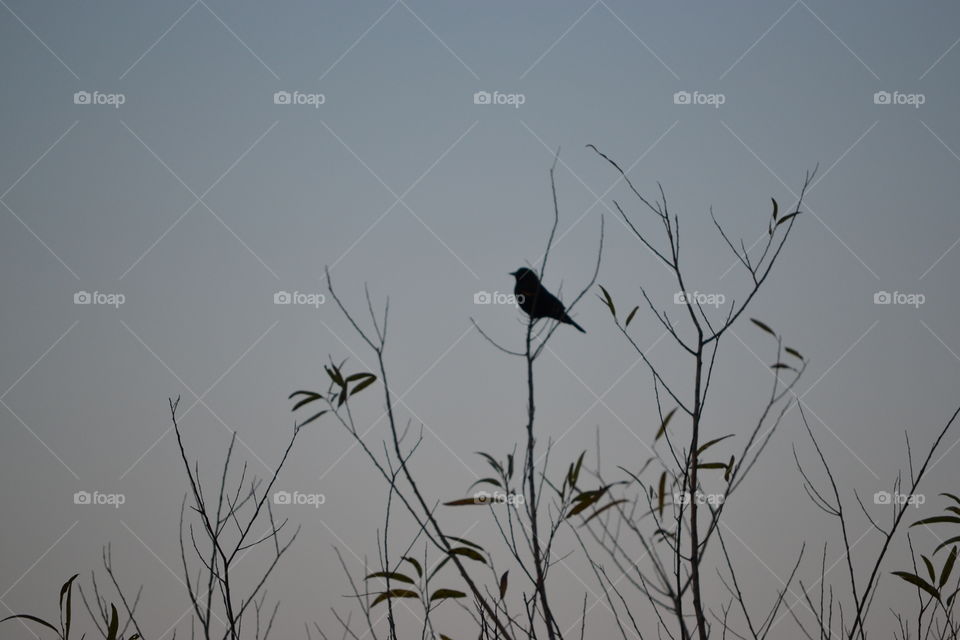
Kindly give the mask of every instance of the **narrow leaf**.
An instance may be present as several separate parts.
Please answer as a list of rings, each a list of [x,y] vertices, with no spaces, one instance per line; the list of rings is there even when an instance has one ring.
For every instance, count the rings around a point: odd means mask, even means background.
[[[592,514],[583,521],[582,525],[586,525],[586,524],[606,510],[619,504],[629,502],[625,499],[617,499],[609,503],[598,509]]]
[[[603,300],[608,307],[612,315],[616,318],[616,310],[612,299],[609,293],[602,285],[598,285],[601,290],[603,294]]]
[[[385,571],[381,571],[370,574],[364,578],[367,580],[373,578],[388,578],[395,581],[411,584],[415,584],[414,580],[405,575],[398,572]]]
[[[375,606],[381,602],[390,598],[418,598],[418,593],[414,591],[403,589],[393,589],[389,591],[381,593],[373,602],[371,606]]]
[[[929,584],[921,578],[911,573],[900,571],[893,572],[893,574],[925,591],[939,601],[940,599],[940,595],[936,588]]]
[[[785,352],[801,360],[803,360],[804,359],[802,355],[796,350],[790,347],[785,347]]]
[[[777,222],[777,226],[781,225],[797,216],[800,212],[799,211],[787,215],[782,218]]]
[[[509,571],[505,571],[502,575],[499,582],[499,591],[500,599],[503,600],[507,591],[508,585],[508,577]]]
[[[766,324],[763,322],[754,318],[750,318],[751,322],[757,326],[764,331],[772,335],[776,336],[775,332]]]
[[[630,323],[639,309],[639,306],[635,306],[631,312],[628,315],[625,321],[625,326],[629,326]]]
[[[960,524],[960,517],[942,515],[944,516],[935,516],[920,520],[912,524],[911,527],[929,524],[947,523]]]
[[[419,577],[422,577],[423,573],[422,567],[420,563],[415,559],[411,557],[406,557],[406,556],[401,559],[411,564],[415,569]]]
[[[463,592],[444,588],[436,590],[430,597],[430,601],[452,598],[462,598],[467,595]]]
[[[938,587],[942,589],[947,582],[949,578],[957,558],[957,547],[953,547],[943,567],[942,566]]]
[[[115,605],[111,604],[111,617],[108,629],[106,640],[117,640],[117,635],[119,628],[119,619],[117,610]]]
[[[667,475],[665,470],[661,475],[659,482],[658,497],[658,507],[659,515],[662,517],[665,504],[666,477]]]
[[[0,619],[0,623],[10,620],[17,619],[25,619],[42,625],[50,629],[59,634],[59,630],[54,626],[48,622],[38,617],[27,614],[16,614],[18,615],[13,615]]]
[[[676,407],[665,416],[657,432],[655,437],[655,441],[659,439],[662,435],[663,436],[669,423],[677,409]]]
[[[936,574],[933,566],[929,559],[925,556],[921,555],[922,560],[924,563],[928,572],[929,577],[931,582],[934,582],[936,579]]]
[[[485,560],[481,554],[475,550],[468,547],[458,547],[450,550],[449,553],[453,555],[461,555],[481,563],[486,564]]]
[[[460,543],[476,549],[482,551],[484,550],[482,546],[463,538],[450,535],[447,535],[446,538],[456,541]]]
[[[702,445],[697,449],[697,454],[698,456],[703,453],[706,449],[715,444],[733,436],[735,434],[729,434],[722,437],[713,439]]]

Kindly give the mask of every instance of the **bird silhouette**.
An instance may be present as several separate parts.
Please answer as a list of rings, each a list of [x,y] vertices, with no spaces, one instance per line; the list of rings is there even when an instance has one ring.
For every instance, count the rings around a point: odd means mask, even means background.
[[[580,331],[586,333],[584,329],[570,318],[562,302],[543,287],[536,273],[530,269],[522,267],[509,274],[515,277],[516,281],[514,291],[518,306],[532,319],[549,318],[571,325]]]

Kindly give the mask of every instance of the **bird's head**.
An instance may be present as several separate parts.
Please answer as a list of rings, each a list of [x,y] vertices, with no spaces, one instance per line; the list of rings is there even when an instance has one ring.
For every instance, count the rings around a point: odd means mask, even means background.
[[[525,280],[529,282],[537,282],[537,277],[536,273],[526,267],[522,267],[509,274],[515,277],[518,282]]]

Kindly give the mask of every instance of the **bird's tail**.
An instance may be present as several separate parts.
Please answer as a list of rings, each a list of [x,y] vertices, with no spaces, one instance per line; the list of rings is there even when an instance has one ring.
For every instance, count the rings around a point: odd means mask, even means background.
[[[563,323],[570,324],[581,332],[586,334],[586,331],[578,324],[574,321],[565,313],[562,321]]]

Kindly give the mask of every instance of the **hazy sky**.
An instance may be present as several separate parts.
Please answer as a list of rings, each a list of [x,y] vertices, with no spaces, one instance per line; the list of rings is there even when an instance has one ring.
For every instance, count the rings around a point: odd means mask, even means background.
[[[182,395],[184,431],[193,456],[219,462],[232,429],[243,443],[238,452],[261,475],[277,461],[293,421],[286,396],[296,388],[323,386],[328,355],[366,369],[374,360],[332,305],[274,305],[275,292],[321,293],[326,264],[349,305],[361,305],[364,282],[378,301],[391,296],[391,338],[387,355],[402,420],[424,425],[425,441],[414,462],[431,499],[458,498],[485,468],[477,449],[504,455],[523,437],[522,364],[494,350],[470,327],[470,316],[507,345],[522,342],[521,313],[508,305],[476,305],[474,293],[511,291],[509,271],[540,258],[552,215],[548,171],[555,148],[561,149],[557,178],[561,223],[546,284],[569,296],[590,278],[601,215],[606,216],[607,241],[599,280],[625,309],[641,302],[640,285],[669,309],[675,289],[666,272],[611,213],[616,198],[652,233],[657,228],[587,143],[620,161],[640,189],[652,194],[659,180],[680,220],[691,289],[741,299],[748,283],[710,222],[708,208],[749,244],[764,233],[771,195],[789,207],[808,168],[821,166],[804,214],[752,314],[773,326],[812,363],[798,390],[849,500],[889,488],[906,463],[903,431],[923,450],[955,408],[960,355],[956,278],[960,265],[960,120],[960,7],[949,1],[572,2],[223,2],[36,2],[0,0],[0,204],[0,354],[0,508],[0,610],[52,614],[61,581],[99,566],[100,546],[111,540],[121,579],[144,586],[144,622],[158,640],[188,607],[178,570],[177,517],[186,485],[168,418],[167,397]],[[323,506],[282,509],[304,531],[270,583],[283,613],[277,637],[300,637],[305,620],[335,628],[329,606],[350,607],[333,546],[339,546],[355,575],[375,552],[386,488],[348,436],[332,422],[313,424],[299,443],[279,484],[285,489],[325,494]],[[605,306],[590,294],[574,313],[586,336],[562,326],[539,367],[540,430],[556,440],[555,472],[601,435],[606,470],[640,464],[657,427],[649,374],[613,326]],[[837,529],[804,497],[790,447],[814,460],[794,410],[729,513],[748,590],[763,597],[779,587],[802,540],[816,550],[829,539],[828,564],[841,556]],[[770,380],[768,342],[750,323],[740,323],[724,344],[707,432],[743,432]],[[630,330],[667,374],[685,382],[688,363],[642,310]],[[939,511],[938,491],[957,490],[958,430],[935,458],[922,515]],[[553,569],[572,612],[601,593],[588,569],[572,565]],[[459,511],[444,516],[506,558],[484,513]],[[73,504],[77,491],[124,495],[123,506]],[[380,392],[358,396],[360,417],[372,421],[383,411]],[[599,603],[588,618],[600,638],[611,623]],[[889,604],[906,593],[888,576],[879,596]],[[879,535],[867,534],[854,551],[864,559],[878,547]],[[900,544],[886,570],[908,567]],[[32,638],[23,627],[7,624],[3,637]],[[902,294],[890,305],[874,304],[879,291]],[[74,304],[77,292],[98,293],[92,304]],[[474,104],[477,91],[505,104]],[[916,544],[931,549],[932,533],[920,532]],[[368,434],[373,446],[384,436],[382,423]],[[854,540],[869,527],[855,517]],[[796,637],[789,619],[778,637]],[[842,583],[843,564],[829,577]],[[569,536],[558,552],[575,550]]]

